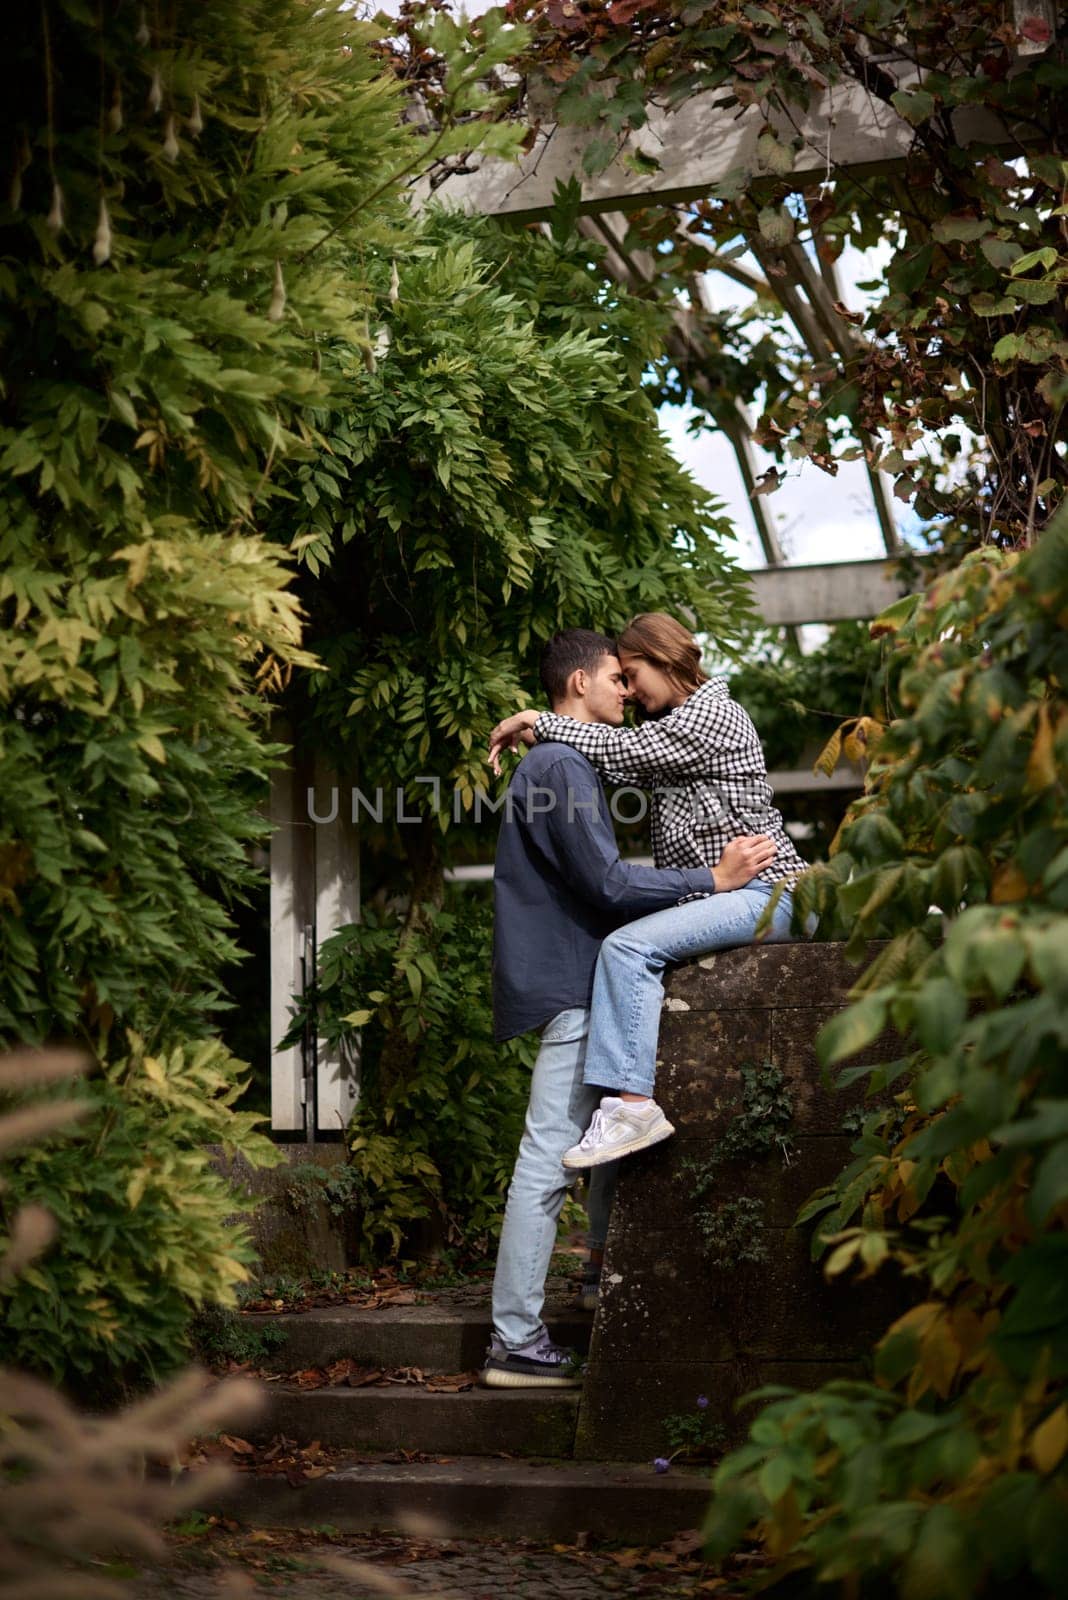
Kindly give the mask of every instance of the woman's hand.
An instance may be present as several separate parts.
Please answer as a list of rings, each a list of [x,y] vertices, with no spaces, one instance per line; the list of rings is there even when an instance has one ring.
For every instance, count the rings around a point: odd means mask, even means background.
[[[497,724],[491,734],[487,759],[494,773],[499,776],[501,772],[500,757],[504,750],[516,752],[521,742],[529,746],[535,743],[533,725],[540,713],[537,709],[529,708],[519,712]]]
[[[724,892],[742,887],[773,863],[776,856],[776,845],[765,835],[737,837],[728,843],[718,863],[711,869],[716,892]]]

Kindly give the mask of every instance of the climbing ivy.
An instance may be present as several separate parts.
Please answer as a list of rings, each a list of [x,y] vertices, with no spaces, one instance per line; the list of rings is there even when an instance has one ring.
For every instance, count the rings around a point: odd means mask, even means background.
[[[796,1148],[792,1133],[795,1108],[783,1072],[775,1063],[768,1061],[759,1066],[749,1061],[740,1066],[742,1105],[717,1139],[713,1153],[702,1160],[690,1159],[683,1164],[690,1181],[690,1196],[695,1203],[694,1220],[709,1264],[722,1270],[747,1263],[756,1264],[767,1259],[764,1202],[752,1196],[735,1194],[709,1201],[708,1192],[722,1186],[726,1172],[733,1169],[739,1183],[753,1171],[753,1163],[776,1157],[782,1165],[788,1165]]]
[[[826,1067],[844,1063],[892,1029],[900,1042],[892,1060],[839,1073],[892,1096],[891,1107],[869,1118],[848,1170],[803,1213],[818,1218],[828,1274],[869,1276],[891,1262],[915,1283],[920,1300],[891,1326],[876,1349],[874,1384],[836,1382],[806,1397],[772,1389],[748,1440],[717,1472],[710,1528],[711,1548],[723,1552],[747,1529],[764,1541],[782,1576],[802,1568],[855,1594],[882,1583],[903,1596],[964,1597],[1024,1584],[1026,1592],[1055,1592],[1068,1562],[1064,1509],[1068,1480],[1068,1236],[1068,813],[1068,631],[1068,516],[1064,514],[1028,554],[978,550],[921,595],[897,602],[872,628],[892,642],[892,699],[898,711],[876,747],[867,793],[850,808],[833,857],[797,884],[797,914],[819,913],[822,935],[846,937],[856,958],[871,937],[890,941],[859,979],[852,1004],[823,1028],[818,1049]]]

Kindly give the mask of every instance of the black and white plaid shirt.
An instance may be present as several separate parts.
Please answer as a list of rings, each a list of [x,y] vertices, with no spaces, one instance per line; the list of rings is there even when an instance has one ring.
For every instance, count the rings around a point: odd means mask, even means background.
[[[791,886],[806,866],[786,832],[780,814],[774,807],[762,747],[749,714],[730,697],[726,679],[714,677],[673,710],[636,728],[620,728],[598,723],[586,723],[550,712],[539,714],[533,730],[537,742],[562,742],[581,752],[610,783],[651,789],[651,826],[654,861],[658,867],[715,867],[730,840],[742,835],[765,834],[777,845],[776,859],[757,876],[771,885],[785,879]]]

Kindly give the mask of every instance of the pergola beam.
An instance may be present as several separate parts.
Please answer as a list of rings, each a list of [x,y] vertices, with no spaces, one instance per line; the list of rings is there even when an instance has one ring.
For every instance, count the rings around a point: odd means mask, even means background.
[[[757,141],[768,120],[784,141],[800,132],[803,142],[789,181],[799,190],[826,179],[832,166],[850,168],[859,174],[892,170],[903,161],[916,136],[912,126],[858,82],[829,88],[799,122],[754,105],[738,113],[717,106],[719,90],[695,95],[671,112],[652,104],[644,127],[621,134],[616,158],[602,173],[584,177],[583,158],[593,134],[587,130],[548,124],[538,128],[531,149],[516,163],[474,155],[465,159],[462,170],[437,172],[412,187],[418,205],[433,197],[472,212],[505,216],[517,221],[540,220],[552,213],[557,182],[578,178],[582,188],[580,210],[584,213],[627,211],[649,205],[675,205],[706,196],[737,167],[758,171]],[[1003,143],[1004,125],[979,108],[964,107],[953,112],[954,130],[961,143]],[[916,68],[905,61],[879,63],[904,87],[916,76]],[[639,154],[656,157],[660,169],[651,173],[633,170],[625,160]]]
[[[910,590],[893,561],[877,559],[794,567],[769,566],[749,573],[756,609],[767,625],[796,625],[808,623],[866,619],[873,617]]]

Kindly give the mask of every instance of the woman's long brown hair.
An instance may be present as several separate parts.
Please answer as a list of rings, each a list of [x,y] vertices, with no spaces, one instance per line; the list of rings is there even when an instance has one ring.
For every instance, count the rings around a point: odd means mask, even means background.
[[[674,618],[664,613],[647,613],[635,617],[620,633],[617,642],[619,652],[641,657],[663,672],[677,689],[688,695],[708,681],[708,675],[702,670],[700,648],[688,630]]]

